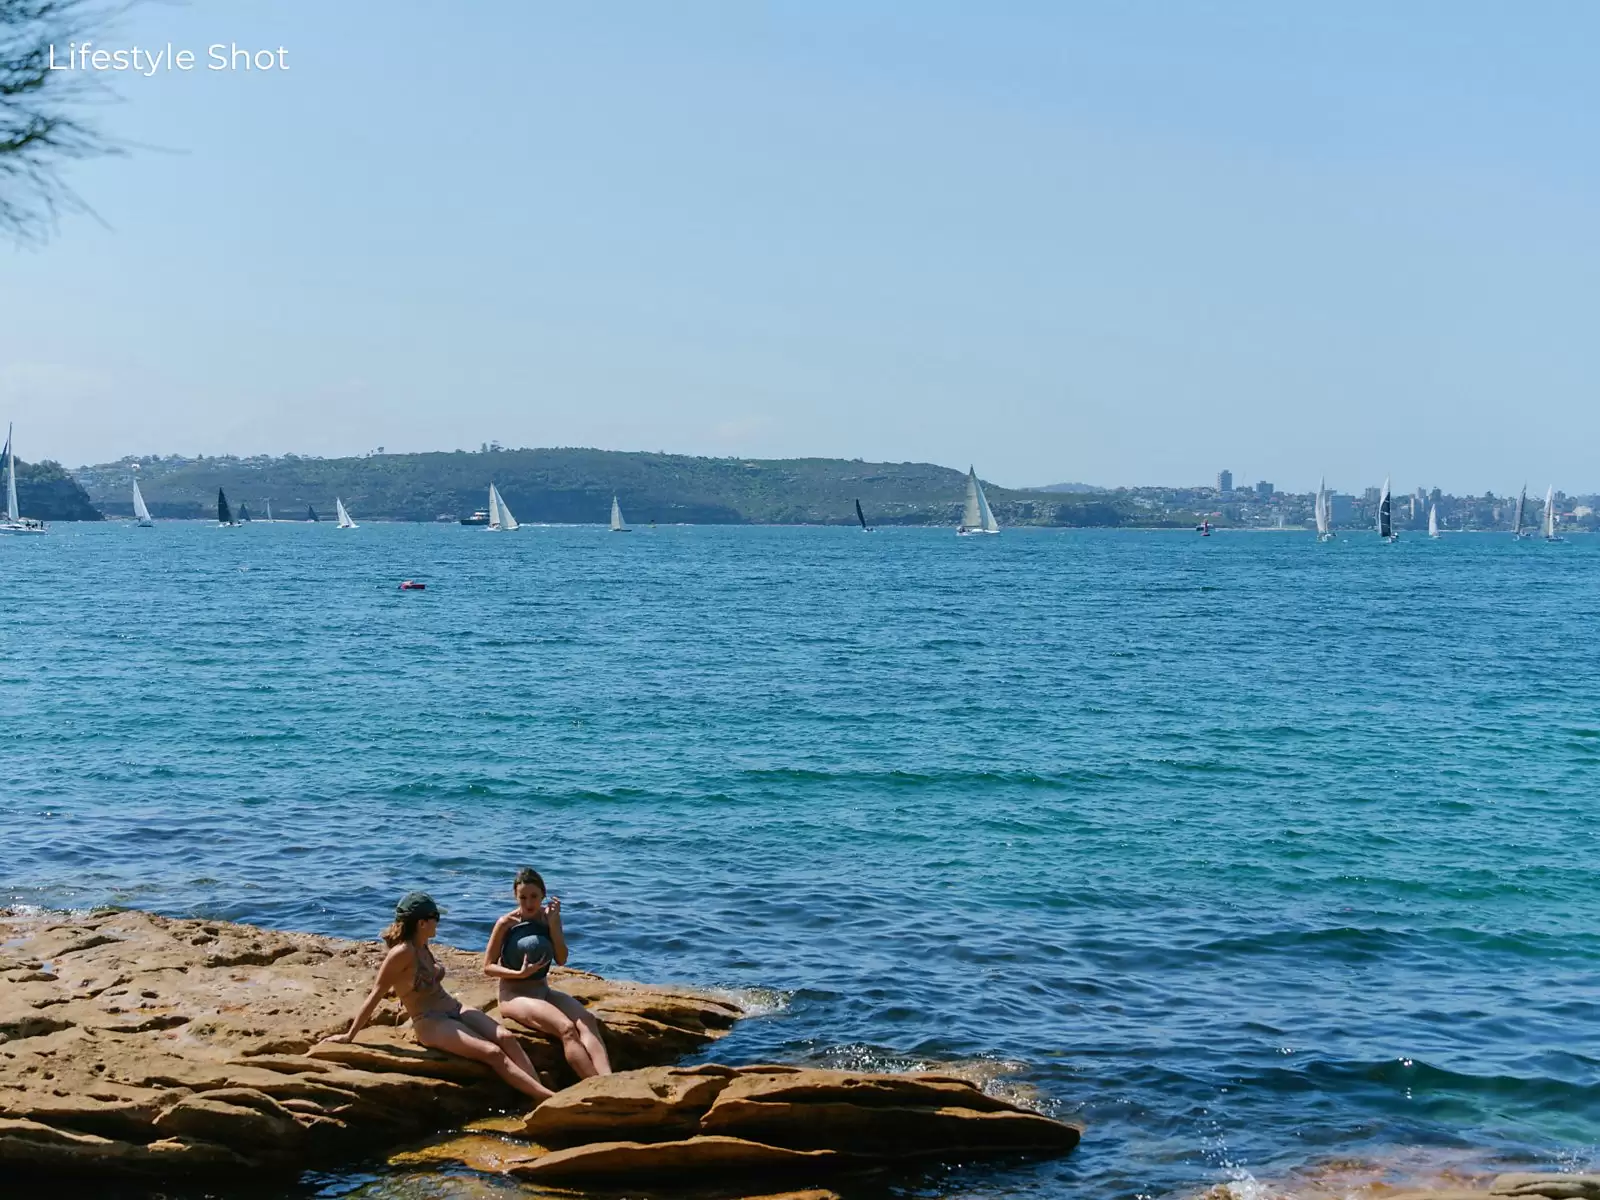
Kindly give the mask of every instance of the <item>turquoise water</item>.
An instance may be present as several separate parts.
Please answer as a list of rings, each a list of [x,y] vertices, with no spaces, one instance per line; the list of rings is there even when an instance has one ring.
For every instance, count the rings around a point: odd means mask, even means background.
[[[957,1061],[985,1070],[1087,1128],[1081,1151],[1061,1163],[966,1166],[907,1185],[950,1197],[1160,1196],[1248,1173],[1264,1180],[1325,1157],[1385,1159],[1415,1146],[1497,1163],[1587,1164],[1600,1137],[1600,1063],[1594,1050],[1600,909],[1595,810],[1600,764],[1599,538],[1549,545],[1484,534],[1383,546],[1370,534],[1319,547],[1309,535],[1010,531],[996,539],[957,539],[949,531],[676,527],[612,536],[597,527],[527,528],[511,536],[458,527],[161,524],[59,527],[46,539],[0,539],[0,719],[5,757],[0,901],[72,909],[106,901],[351,936],[374,937],[399,893],[425,886],[448,907],[443,938],[480,946],[520,864],[540,866],[564,901],[576,965],[642,979],[756,990],[773,1008],[717,1046],[718,1058],[882,1066]],[[354,1176],[315,1181],[332,1195],[356,1185]]]

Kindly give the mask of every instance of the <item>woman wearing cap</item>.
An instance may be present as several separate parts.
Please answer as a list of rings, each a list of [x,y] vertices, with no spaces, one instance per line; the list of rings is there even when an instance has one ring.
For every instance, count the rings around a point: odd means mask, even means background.
[[[549,986],[548,973],[552,962],[565,966],[568,957],[561,920],[561,905],[558,897],[547,897],[545,882],[536,870],[525,866],[515,876],[512,887],[519,906],[496,921],[486,949],[483,968],[485,975],[498,980],[499,1011],[503,1015],[559,1041],[567,1063],[579,1078],[612,1073],[599,1021],[573,996]]]
[[[542,1084],[517,1037],[479,1010],[464,1007],[441,987],[446,968],[435,959],[427,943],[436,935],[441,910],[426,893],[414,892],[404,897],[396,907],[394,923],[381,935],[389,948],[371,991],[347,1032],[329,1040],[349,1043],[368,1022],[380,1001],[393,990],[410,1016],[415,1039],[423,1045],[487,1064],[512,1087],[540,1102],[554,1093]]]

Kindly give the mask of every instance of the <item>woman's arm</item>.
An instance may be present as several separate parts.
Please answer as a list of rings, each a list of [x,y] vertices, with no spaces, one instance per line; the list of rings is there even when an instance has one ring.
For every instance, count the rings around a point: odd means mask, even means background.
[[[565,966],[568,958],[568,951],[561,923],[561,903],[558,897],[550,897],[545,906],[545,914],[550,930],[550,937],[554,952],[554,961],[559,965]]]
[[[401,945],[391,949],[384,961],[372,988],[347,1031],[327,1040],[352,1043],[355,1037],[371,1018],[377,1006],[390,991],[403,970],[402,962],[407,956],[408,946]]]
[[[525,956],[523,966],[519,969],[507,968],[501,964],[500,959],[506,935],[516,923],[518,914],[514,913],[502,917],[496,923],[486,948],[483,966],[483,975],[498,979],[527,979],[544,965],[542,960],[536,962]]]

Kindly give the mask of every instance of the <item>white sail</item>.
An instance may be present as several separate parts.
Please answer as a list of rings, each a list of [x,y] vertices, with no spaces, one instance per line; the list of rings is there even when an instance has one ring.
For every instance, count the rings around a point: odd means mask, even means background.
[[[617,497],[614,495],[611,511],[610,524],[610,530],[614,532],[626,531]]]
[[[1324,479],[1319,480],[1319,486],[1315,500],[1315,518],[1318,536],[1324,537],[1329,531],[1329,509]]]
[[[986,496],[980,484],[978,486],[978,500],[983,522],[982,527],[984,532],[988,534],[996,534],[1000,531],[997,522],[987,502]]]
[[[8,424],[8,434],[5,447],[6,471],[6,519],[14,525],[20,521],[20,515],[16,488],[14,455],[12,447],[12,428]]]
[[[1515,537],[1520,537],[1523,523],[1526,492],[1526,485],[1524,485],[1520,493],[1514,510],[1513,527],[1513,533]]]
[[[1544,510],[1543,525],[1544,537],[1549,540],[1555,540],[1556,536],[1555,510],[1553,496],[1553,484],[1547,491]]]
[[[265,503],[266,511],[266,521],[269,523],[273,523],[272,509],[270,499],[267,499]]]
[[[1428,522],[1428,534],[1430,538],[1435,538],[1439,537],[1439,532],[1437,516],[1437,505],[1433,503],[1430,507]]]
[[[958,529],[962,531],[980,529],[982,520],[979,504],[979,489],[975,469],[969,467],[964,506]]]
[[[499,527],[506,531],[513,531],[518,529],[519,525],[502,496],[496,490],[495,497],[498,505]]]
[[[983,533],[994,534],[999,532],[999,527],[988,505],[986,497],[975,473],[975,468],[969,466],[964,505],[958,532],[962,534]]]
[[[341,529],[353,529],[358,527],[351,518],[340,498],[336,496],[337,527]]]
[[[498,531],[501,527],[499,511],[499,499],[495,485],[491,483],[489,491],[487,510],[489,518],[487,528],[492,531]]]
[[[137,479],[134,479],[132,487],[132,498],[134,514],[139,526],[149,528],[152,524],[152,518],[141,493]]]

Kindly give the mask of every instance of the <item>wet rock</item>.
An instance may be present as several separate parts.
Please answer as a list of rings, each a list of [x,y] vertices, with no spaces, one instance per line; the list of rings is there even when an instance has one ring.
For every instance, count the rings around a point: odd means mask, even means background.
[[[524,1102],[482,1066],[426,1049],[413,1042],[397,1007],[389,1001],[354,1046],[323,1041],[343,1028],[369,989],[383,946],[213,922],[177,920],[127,910],[73,918],[0,915],[0,1162],[7,1172],[178,1178],[243,1167],[294,1170],[363,1155]],[[717,1037],[741,1016],[737,1004],[683,989],[657,989],[557,969],[552,981],[576,995],[607,1024],[619,1067],[664,1063]],[[481,975],[478,956],[440,947],[453,991],[467,1004],[494,1010],[494,984]],[[523,1040],[546,1080],[556,1086],[571,1078],[556,1044],[528,1032]]]
[[[731,1176],[786,1174],[801,1176],[837,1168],[839,1155],[829,1150],[798,1151],[727,1136],[697,1136],[682,1140],[660,1142],[600,1141],[556,1151],[509,1168],[507,1173],[534,1183],[569,1184],[647,1178],[653,1183],[669,1183],[692,1178],[724,1180]]]
[[[1512,1173],[1500,1175],[1489,1185],[1492,1196],[1542,1197],[1548,1200],[1600,1200],[1600,1175]]]

